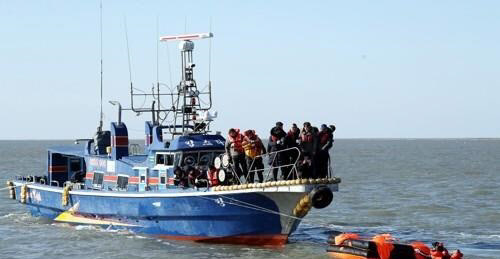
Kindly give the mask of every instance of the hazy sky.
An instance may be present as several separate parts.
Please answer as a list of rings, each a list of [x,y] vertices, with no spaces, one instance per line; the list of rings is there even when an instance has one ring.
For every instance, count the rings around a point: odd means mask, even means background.
[[[129,106],[129,79],[123,17],[127,17],[134,85],[147,90],[156,80],[156,18],[160,20],[160,35],[184,33],[186,23],[188,32],[207,32],[211,16],[214,31],[212,73],[215,107],[220,115],[213,128],[226,132],[229,127],[253,128],[266,138],[269,129],[279,119],[288,126],[291,122],[336,123],[338,138],[374,137],[392,138],[409,137],[500,137],[500,1],[273,1],[104,1],[104,101],[105,125],[116,118],[116,110],[106,100],[117,100]],[[0,5],[0,139],[67,139],[91,137],[98,123],[99,111],[99,1],[2,1]],[[160,82],[178,84],[180,55],[175,44],[169,45],[172,80],[169,76],[167,45],[160,44]],[[208,79],[207,67],[208,41],[195,42],[196,79],[199,85],[205,85]],[[143,120],[150,117],[124,116],[132,138],[143,138]]]

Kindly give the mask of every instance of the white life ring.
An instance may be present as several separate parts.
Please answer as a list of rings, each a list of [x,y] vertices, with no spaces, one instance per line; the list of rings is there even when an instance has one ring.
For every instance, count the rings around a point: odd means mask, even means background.
[[[230,159],[228,154],[224,154],[222,157],[222,165],[224,168],[228,168],[230,163]]]
[[[222,165],[222,161],[220,157],[218,156],[217,156],[214,161],[214,165],[216,169],[220,169]]]
[[[223,183],[226,179],[226,172],[222,169],[220,169],[217,174],[217,177],[219,181],[219,183]]]

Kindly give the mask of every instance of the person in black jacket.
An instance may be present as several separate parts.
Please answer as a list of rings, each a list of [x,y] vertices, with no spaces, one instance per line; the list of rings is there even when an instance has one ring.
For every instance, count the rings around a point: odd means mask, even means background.
[[[277,122],[275,127],[270,130],[270,135],[268,143],[268,147],[267,149],[270,154],[269,159],[269,164],[273,167],[273,177],[274,181],[278,181],[278,170],[281,168],[281,173],[282,171],[283,178],[286,178],[286,172],[287,171],[280,167],[287,164],[286,160],[286,156],[279,151],[285,149],[285,138],[287,134],[283,129],[283,122]]]
[[[329,151],[333,144],[333,131],[324,124],[321,125],[321,130],[318,134],[318,149],[316,155],[316,174],[318,178],[323,178],[327,177],[328,173],[329,158]]]
[[[300,166],[300,170],[303,178],[317,178],[316,171],[316,155],[318,148],[317,149],[318,142],[317,135],[313,127],[310,122],[304,122],[303,126],[304,126],[301,132],[300,137],[300,147],[302,154]]]
[[[285,169],[287,172],[287,176],[286,180],[295,179],[297,175],[295,171],[292,171],[293,165],[298,159],[300,154],[300,145],[299,147],[300,139],[300,130],[295,123],[293,123],[291,129],[289,130],[285,139],[285,143],[286,149],[288,149],[289,150],[285,152],[286,160],[287,164],[291,164]]]

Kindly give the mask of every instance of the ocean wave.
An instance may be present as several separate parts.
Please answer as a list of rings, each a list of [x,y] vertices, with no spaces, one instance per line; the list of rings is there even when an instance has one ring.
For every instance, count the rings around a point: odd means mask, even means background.
[[[476,234],[460,232],[459,235],[466,238],[484,239],[495,239],[500,240],[500,234]]]

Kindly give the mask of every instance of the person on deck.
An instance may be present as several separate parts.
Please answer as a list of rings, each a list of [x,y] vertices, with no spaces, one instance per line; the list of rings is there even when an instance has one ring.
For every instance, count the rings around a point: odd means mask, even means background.
[[[174,176],[175,174],[174,181],[174,185],[177,186],[184,187],[188,187],[188,178],[186,174],[182,168],[178,166],[176,166],[174,170]]]
[[[243,148],[245,152],[247,165],[249,173],[248,177],[247,182],[252,183],[254,182],[255,172],[257,172],[258,177],[261,184],[263,181],[263,171],[264,167],[263,162],[261,155],[266,153],[266,150],[261,140],[255,132],[254,130],[248,130],[244,132]]]
[[[209,184],[211,187],[220,185],[219,184],[219,181],[217,177],[217,171],[216,167],[212,164],[210,164],[208,169],[207,172],[207,177]]]
[[[288,175],[286,179],[286,180],[295,179],[296,177],[295,172],[292,172],[293,164],[296,163],[298,158],[299,158],[300,152],[300,148],[299,144],[300,140],[300,130],[295,123],[293,123],[291,128],[288,132],[286,137],[285,138],[285,149],[289,149],[286,153],[286,158],[287,164],[291,164],[290,165],[286,170]]]
[[[278,121],[272,129],[271,128],[268,144],[268,152],[270,153],[269,160],[269,164],[273,167],[273,177],[274,181],[278,181],[278,170],[281,168],[283,178],[287,178],[286,170],[280,166],[288,164],[287,163],[286,155],[279,151],[285,149],[285,138],[287,134],[283,129],[283,123]]]
[[[300,148],[303,156],[302,160],[302,164],[307,164],[307,170],[302,172],[302,178],[307,177],[316,178],[314,158],[316,154],[317,146],[317,137],[312,126],[309,122],[304,122],[303,127],[300,137]]]
[[[245,157],[244,149],[242,144],[244,137],[238,129],[231,128],[228,133],[228,138],[225,144],[226,153],[230,156],[230,161],[238,177],[241,177],[241,175],[247,176],[248,172]]]
[[[73,173],[70,179],[71,182],[74,183],[83,183],[85,178],[86,173],[82,170],[76,171],[78,172]]]
[[[324,178],[328,175],[329,155],[329,151],[333,144],[333,135],[330,129],[324,124],[321,125],[321,130],[318,134],[318,149],[316,155],[316,173],[318,178]]]

